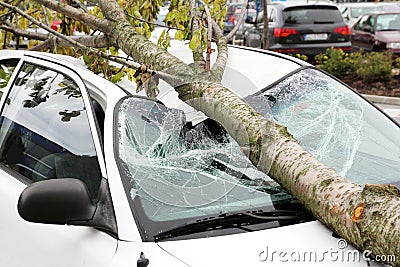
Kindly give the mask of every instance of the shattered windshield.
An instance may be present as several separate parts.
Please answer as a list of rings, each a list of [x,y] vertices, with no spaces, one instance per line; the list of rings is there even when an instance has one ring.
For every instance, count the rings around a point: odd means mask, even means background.
[[[399,185],[400,179],[400,128],[391,120],[347,87],[319,71],[312,69],[305,69],[291,76],[263,93],[269,100],[274,119],[278,122],[288,127],[289,132],[293,134],[302,146],[310,152],[324,164],[335,169],[338,173],[356,183],[363,185],[367,183],[377,183],[381,184],[390,183]]]
[[[140,223],[142,237],[147,240],[161,239],[160,233],[167,232],[169,237],[193,229],[210,229],[208,236],[222,230],[211,225],[215,222],[219,228],[224,226],[220,219],[226,217],[235,222],[229,227],[236,227],[237,232],[247,231],[233,214],[261,211],[268,214],[272,211],[296,211],[302,209],[293,198],[269,177],[255,168],[241,151],[240,147],[230,136],[220,124],[204,116],[203,120],[190,121],[188,112],[178,108],[169,108],[160,102],[137,96],[123,99],[117,107],[117,152],[121,174],[134,216]],[[315,69],[306,68],[285,78],[272,87],[257,94],[245,97],[245,100],[264,116],[288,127],[289,132],[293,134],[300,144],[323,163],[354,182],[363,185],[367,183],[388,183],[397,184],[400,180],[400,128],[392,121],[346,86]],[[264,228],[251,229],[255,230],[283,226],[281,222],[260,223]],[[200,222],[208,222],[207,227],[199,226]],[[290,224],[299,223],[291,220]]]
[[[168,108],[159,102],[139,97],[130,97],[121,102],[118,109],[118,154],[128,196],[135,210],[134,214],[145,213],[139,220],[147,220],[146,225],[153,225],[145,230],[145,236],[151,236],[169,229],[168,222],[177,225],[198,218],[209,218],[213,216],[240,211],[258,210],[293,209],[290,205],[298,203],[291,196],[269,177],[255,168],[241,151],[239,146],[227,133],[221,125],[211,119],[207,119],[195,125],[186,120],[185,113],[178,109]],[[276,223],[267,227],[276,227],[280,224]]]

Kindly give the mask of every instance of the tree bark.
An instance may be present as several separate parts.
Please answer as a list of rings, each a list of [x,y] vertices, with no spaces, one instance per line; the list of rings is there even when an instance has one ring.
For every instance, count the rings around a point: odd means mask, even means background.
[[[269,19],[267,5],[267,0],[263,0],[263,49],[266,50],[268,49],[269,45]]]

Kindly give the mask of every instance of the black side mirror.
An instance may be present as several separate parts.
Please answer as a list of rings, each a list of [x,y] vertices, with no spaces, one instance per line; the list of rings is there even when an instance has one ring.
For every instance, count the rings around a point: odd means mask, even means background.
[[[255,20],[254,17],[250,16],[247,16],[245,20],[245,23],[251,24],[255,24]]]
[[[364,31],[367,32],[372,33],[373,32],[373,28],[371,26],[367,25],[366,24],[363,28]]]
[[[18,211],[21,217],[26,220],[31,222],[53,224],[59,224],[63,225],[68,224],[73,224],[78,221],[87,221],[92,219],[96,209],[96,207],[92,202],[87,187],[81,180],[70,178],[64,178],[60,179],[53,179],[36,182],[24,189],[20,196],[18,203]]]

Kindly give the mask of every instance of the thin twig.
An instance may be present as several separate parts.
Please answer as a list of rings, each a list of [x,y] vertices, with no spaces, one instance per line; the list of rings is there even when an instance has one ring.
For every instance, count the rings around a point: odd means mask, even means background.
[[[230,40],[236,33],[243,21],[244,15],[247,8],[248,2],[248,0],[245,0],[242,7],[239,17],[239,19],[234,27],[226,36],[227,40]]]
[[[212,19],[210,11],[208,7],[205,2],[201,0],[197,0],[204,6],[205,11],[207,15],[207,19],[208,35],[207,42],[206,61],[206,70],[209,74],[210,70],[210,61],[212,49],[211,51],[212,30],[213,26],[212,25]]]

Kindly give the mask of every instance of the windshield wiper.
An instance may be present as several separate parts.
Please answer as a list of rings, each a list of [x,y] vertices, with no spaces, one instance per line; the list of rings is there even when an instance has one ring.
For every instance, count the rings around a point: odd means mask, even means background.
[[[154,240],[157,242],[165,239],[212,230],[217,230],[232,228],[239,228],[248,231],[252,230],[243,227],[250,225],[258,224],[273,221],[284,221],[290,220],[298,222],[304,222],[316,219],[311,214],[305,211],[283,210],[264,211],[256,210],[255,211],[251,211],[221,214],[217,216],[200,219],[195,220],[173,228],[169,230],[160,233],[154,236]]]

